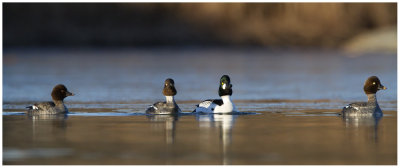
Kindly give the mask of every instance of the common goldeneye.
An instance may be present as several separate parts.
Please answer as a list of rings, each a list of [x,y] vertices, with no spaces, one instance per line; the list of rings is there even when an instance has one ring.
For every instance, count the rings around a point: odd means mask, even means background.
[[[166,98],[166,102],[158,102],[150,106],[146,111],[147,114],[176,114],[181,112],[181,110],[174,100],[174,96],[178,93],[177,92],[174,86],[174,80],[170,78],[166,79],[164,84],[164,88],[162,92],[165,96]]]
[[[344,107],[342,111],[343,116],[376,116],[378,117],[382,115],[382,112],[378,104],[376,96],[376,92],[379,90],[383,90],[387,89],[386,87],[382,85],[379,79],[375,76],[371,76],[365,81],[364,86],[364,91],[368,98],[368,102],[364,102],[352,103]]]
[[[232,91],[232,87],[229,76],[227,75],[223,75],[220,80],[220,84],[218,93],[221,98],[222,99],[209,99],[204,101],[197,105],[196,109],[193,112],[217,113],[224,113],[237,112],[237,110],[234,104],[231,99]]]
[[[53,102],[49,102],[35,103],[34,105],[26,107],[27,109],[28,107],[28,114],[34,115],[41,114],[58,114],[67,113],[68,111],[67,107],[64,104],[63,100],[68,96],[73,96],[74,94],[68,91],[66,87],[62,84],[57,84],[53,89],[51,94]]]

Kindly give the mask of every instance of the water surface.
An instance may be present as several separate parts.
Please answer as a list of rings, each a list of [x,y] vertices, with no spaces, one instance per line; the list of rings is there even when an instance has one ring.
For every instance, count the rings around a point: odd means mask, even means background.
[[[358,57],[351,57],[339,52],[309,52],[271,51],[264,50],[176,49],[126,50],[5,50],[3,58],[3,164],[186,164],[248,164],[252,165],[277,164],[397,164],[397,101],[396,54],[369,54]],[[343,119],[339,114],[342,107],[351,102],[367,100],[361,88],[365,80],[369,75],[377,75],[388,90],[378,92],[378,99],[384,115],[380,120],[370,119]],[[208,98],[217,98],[218,80],[224,74],[230,75],[233,86],[233,99],[239,111],[247,113],[230,115],[210,114],[195,115],[190,113],[199,101]],[[52,87],[59,83],[64,83],[75,96],[66,98],[66,103],[70,111],[69,115],[28,117],[24,114],[25,106],[37,101],[49,101]],[[154,102],[164,100],[161,92],[164,80],[169,77],[174,78],[178,92],[177,102],[185,114],[180,116],[158,115],[149,116],[144,114],[145,109]]]

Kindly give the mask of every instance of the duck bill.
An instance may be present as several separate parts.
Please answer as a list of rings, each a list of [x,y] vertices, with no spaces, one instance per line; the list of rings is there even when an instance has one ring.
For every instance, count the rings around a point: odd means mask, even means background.
[[[67,91],[66,94],[66,96],[74,96],[75,94]]]
[[[377,88],[380,90],[386,90],[388,88],[384,87],[386,86],[380,85],[381,86]]]

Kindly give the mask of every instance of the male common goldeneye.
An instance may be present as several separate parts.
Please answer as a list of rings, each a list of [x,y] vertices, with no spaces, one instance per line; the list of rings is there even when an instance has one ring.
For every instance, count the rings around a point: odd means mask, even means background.
[[[364,86],[364,91],[368,98],[368,102],[364,102],[352,103],[344,107],[342,111],[343,116],[381,116],[382,112],[378,104],[376,96],[376,92],[379,90],[384,90],[387,88],[386,87],[382,85],[379,79],[375,76],[371,76],[365,81]]]
[[[68,91],[66,87],[62,84],[57,84],[53,89],[51,94],[53,102],[49,102],[35,103],[34,105],[26,107],[28,108],[28,114],[34,115],[41,114],[58,114],[67,113],[68,111],[67,107],[64,104],[63,100],[68,96],[73,96],[74,94]]]
[[[223,75],[220,80],[220,84],[218,93],[221,98],[222,99],[209,99],[204,101],[197,105],[196,109],[192,112],[218,113],[224,113],[237,112],[237,110],[234,104],[231,99],[232,91],[232,86],[230,82],[230,79],[228,75]]]
[[[146,111],[146,113],[151,114],[173,114],[180,113],[181,111],[179,107],[176,103],[174,99],[174,97],[177,93],[177,92],[174,86],[174,80],[170,78],[169,78],[167,79],[166,79],[164,84],[164,88],[162,92],[165,96],[166,98],[166,102],[158,102],[150,106]]]

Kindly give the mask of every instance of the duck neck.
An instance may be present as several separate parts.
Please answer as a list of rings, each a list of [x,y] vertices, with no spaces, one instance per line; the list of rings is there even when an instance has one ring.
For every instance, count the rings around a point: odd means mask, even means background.
[[[367,94],[368,99],[368,103],[372,103],[376,104],[377,103],[376,94]]]
[[[174,96],[165,96],[166,98],[166,103],[175,103]]]
[[[232,104],[231,96],[229,95],[223,95],[225,96],[221,96],[221,98],[224,104],[228,104],[228,103]]]
[[[55,100],[53,99],[54,104],[57,106],[64,106],[63,100]]]

